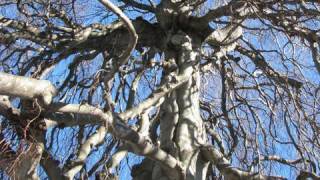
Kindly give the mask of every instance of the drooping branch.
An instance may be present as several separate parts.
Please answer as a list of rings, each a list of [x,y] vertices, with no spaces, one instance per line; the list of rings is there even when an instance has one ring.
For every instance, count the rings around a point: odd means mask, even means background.
[[[111,117],[101,111],[100,109],[87,105],[57,105],[54,109],[59,112],[69,112],[83,114],[91,114],[93,118],[100,118],[104,120],[107,124],[111,126],[112,132],[115,136],[127,142],[132,146],[133,152],[138,154],[143,155],[159,162],[165,166],[175,169],[180,173],[180,166],[179,161],[162,150],[158,147],[154,146],[148,139],[142,136],[138,133],[125,125],[120,123],[116,118],[112,124]]]
[[[109,116],[104,113],[99,109],[86,104],[78,105],[56,103],[45,109],[49,112],[67,113],[71,113],[75,115],[81,115],[79,116],[74,116],[78,118],[80,117],[84,118],[91,119],[95,122],[99,118],[101,122],[105,122],[112,125],[113,132],[118,137],[130,143],[134,150],[134,152],[143,155],[160,162],[160,164],[174,168],[179,170],[179,163],[172,157],[157,147],[153,145],[146,139],[134,131],[124,125],[120,125],[114,120],[115,124],[111,121]],[[181,75],[173,78],[172,84],[170,83],[160,88],[158,92],[161,95],[156,94],[152,95],[157,97],[149,101],[153,103],[144,103],[147,104],[137,108],[136,114],[139,114],[159,100],[163,96],[182,84],[190,78],[190,71],[186,71],[187,73]],[[129,116],[126,116],[125,119],[129,118]],[[121,114],[117,116],[121,116]]]
[[[162,150],[158,147],[154,146],[149,140],[130,128],[126,125],[121,123],[117,117],[120,115],[113,114],[113,118],[109,115],[101,110],[95,107],[86,104],[82,105],[60,104],[53,104],[50,106],[50,110],[65,113],[76,113],[84,115],[91,115],[91,119],[97,118],[102,120],[106,125],[110,127],[112,134],[130,144],[132,148],[134,153],[145,156],[156,161],[165,166],[172,168],[176,170],[178,174],[182,173],[179,161],[178,161],[173,157]]]
[[[45,123],[47,128],[53,127],[57,127],[56,126],[60,128],[76,126],[80,125],[99,125],[104,123],[104,120],[100,118],[95,117],[90,114],[81,114],[70,112],[72,113],[54,112],[43,112],[43,116],[45,117]]]
[[[98,130],[91,136],[86,140],[84,144],[82,144],[77,152],[78,152],[77,158],[74,160],[67,163],[66,168],[64,175],[68,180],[72,180],[77,173],[82,169],[82,167],[85,163],[85,161],[88,156],[93,148],[95,148],[97,145],[102,143],[105,137],[106,133],[106,127],[104,126],[100,126]]]
[[[213,147],[211,146],[205,146],[201,148],[201,150],[206,159],[214,164],[218,169],[223,176],[227,179],[236,179],[243,180],[247,179],[258,180],[285,180],[285,178],[279,177],[262,175],[259,173],[252,173],[245,171],[232,167],[230,162],[224,157],[222,153]]]
[[[128,146],[124,145],[123,145],[119,147],[117,151],[113,154],[112,155],[110,160],[108,161],[107,166],[108,170],[110,171],[114,168],[118,166],[123,159],[127,155],[128,151]]]
[[[117,15],[125,24],[130,34],[130,40],[128,44],[127,50],[121,55],[119,64],[121,65],[126,63],[128,60],[136,45],[138,40],[138,36],[134,27],[131,21],[119,8],[109,1],[107,0],[99,0],[105,7],[109,9]]]
[[[131,149],[132,147],[132,152],[149,158],[157,162],[163,166],[167,168],[169,168],[173,170],[173,174],[175,174],[176,178],[183,177],[184,177],[184,173],[180,162],[175,158],[163,150],[159,147],[152,144],[148,138],[142,136],[138,133],[119,122],[114,125],[114,134],[119,138],[125,141],[130,144]]]
[[[83,135],[78,136],[80,147],[74,152],[76,160],[67,162],[68,167],[61,167],[64,161],[54,161],[59,152],[51,154],[42,153],[41,165],[50,179],[62,179],[62,168],[70,179],[92,162],[89,154],[98,143],[94,138],[104,143],[106,133],[110,133],[124,144],[111,160],[110,168],[117,166],[127,153],[131,152],[146,157],[147,164],[142,164],[141,176],[149,173],[150,177],[141,179],[210,179],[210,166],[215,166],[226,179],[273,179],[277,177],[263,176],[260,167],[270,163],[270,171],[274,170],[273,164],[295,166],[298,174],[298,179],[319,178],[314,166],[310,172],[300,171],[298,162],[315,166],[308,160],[316,160],[316,153],[319,146],[317,128],[317,108],[318,90],[314,91],[317,86],[309,85],[309,80],[319,81],[313,77],[302,80],[306,85],[297,80],[277,71],[278,67],[267,59],[264,53],[266,49],[259,50],[237,42],[243,35],[256,45],[255,36],[270,38],[268,32],[287,35],[288,49],[293,50],[292,58],[287,56],[287,48],[277,47],[287,72],[307,72],[309,67],[296,57],[307,54],[295,54],[303,47],[309,47],[312,53],[315,67],[319,70],[319,37],[318,33],[319,2],[315,0],[300,0],[280,1],[276,0],[242,1],[234,0],[214,2],[206,0],[183,1],[179,0],[158,0],[156,5],[152,1],[120,0],[122,6],[118,8],[112,4],[110,0],[99,0],[103,5],[119,16],[120,21],[114,21],[108,26],[101,23],[87,24],[99,19],[99,15],[105,15],[106,22],[113,21],[109,13],[98,12],[94,20],[82,21],[81,11],[92,13],[96,8],[78,9],[77,1],[60,4],[54,1],[9,1],[0,2],[0,6],[17,6],[19,15],[10,18],[0,17],[1,68],[22,75],[35,71],[31,76],[39,78],[49,74],[51,79],[58,80],[55,74],[63,69],[70,73],[60,87],[59,92],[68,94],[62,100],[70,100],[73,104],[52,103],[53,92],[49,101],[45,104],[45,88],[36,93],[31,87],[26,96],[13,86],[10,92],[3,93],[2,78],[0,80],[0,95],[0,114],[7,129],[17,126],[13,122],[21,122],[34,114],[24,104],[20,107],[11,105],[8,96],[15,96],[30,100],[39,99],[41,107],[40,118],[47,126],[59,130],[52,133],[52,150],[61,145],[73,147],[67,142],[58,142],[54,135],[69,130],[61,128],[73,126],[90,127],[94,126],[103,127],[105,132],[98,136],[95,131],[82,145]],[[225,61],[231,69],[221,73],[222,77],[215,75],[221,69],[218,62],[209,67],[209,71],[214,73],[203,76],[199,70],[203,62],[203,55],[198,53],[203,43],[210,44],[202,50],[209,53],[206,64],[212,63],[215,59],[228,60],[240,54],[249,58],[271,81],[261,83],[251,74],[252,64],[236,60],[232,61]],[[291,146],[292,141],[298,144],[299,152],[306,149],[306,157],[292,161],[270,155],[269,148],[284,144]],[[275,121],[281,105],[287,106],[286,110],[298,109],[290,122],[289,141],[278,134],[281,124]],[[110,153],[119,148],[106,143],[110,151],[104,151],[103,158],[92,167],[88,174],[80,173],[90,178],[98,171],[105,172],[101,167],[110,157]],[[166,60],[169,50],[176,64],[174,72],[166,69],[160,58],[164,55]],[[290,86],[299,88],[298,95],[295,101],[285,102],[289,98],[278,89],[291,91]],[[142,52],[150,51],[157,65],[150,66],[143,63],[151,59],[132,52],[136,50]],[[232,166],[234,162],[228,159],[239,158],[238,166],[249,165],[259,173],[243,170]],[[202,111],[204,106],[198,107],[203,92],[209,94],[204,96],[204,101],[214,105],[205,107],[208,113]],[[143,71],[133,83],[128,98],[128,93],[132,72]],[[239,145],[232,149],[229,139],[230,135],[239,138]],[[95,59],[102,51],[105,55],[102,64],[86,61]],[[202,145],[211,140],[218,150],[202,149]],[[210,89],[199,82],[204,78],[215,85]],[[69,66],[55,67],[58,63],[74,58]],[[147,85],[154,91],[147,97],[141,92]],[[266,158],[262,160],[259,151],[263,147],[267,147]],[[115,113],[122,108],[126,99],[129,99],[127,109],[122,113]],[[226,115],[230,116],[230,124],[218,120]],[[215,92],[223,91],[222,101],[216,98]],[[215,86],[220,78],[225,82],[224,87]],[[43,80],[30,79],[33,83],[37,87]],[[281,46],[284,43],[282,37],[274,36]],[[113,99],[114,92],[119,87],[121,93]],[[150,120],[148,115],[158,114],[156,120]],[[296,44],[296,36],[301,37],[302,44]],[[74,96],[68,96],[69,90],[74,88]],[[119,8],[131,11],[126,16]],[[234,127],[236,133],[230,134],[230,127]],[[207,5],[218,5],[213,9],[208,9]],[[86,99],[88,103],[76,103]],[[241,52],[236,45],[244,47]],[[39,11],[39,14],[33,14],[32,10]],[[135,104],[139,98],[145,99]],[[316,102],[312,104],[304,100]],[[37,127],[29,126],[30,130]],[[252,157],[258,157],[256,162]],[[157,83],[161,77],[161,84]],[[18,87],[24,84],[19,82]]]
[[[249,50],[240,46],[237,46],[236,49],[237,51],[246,56],[250,58],[255,65],[257,67],[263,71],[266,75],[281,85],[289,84],[291,86],[298,89],[303,85],[303,83],[297,80],[286,76],[281,74],[273,69],[266,61],[264,58],[264,57],[259,51],[255,50]]]

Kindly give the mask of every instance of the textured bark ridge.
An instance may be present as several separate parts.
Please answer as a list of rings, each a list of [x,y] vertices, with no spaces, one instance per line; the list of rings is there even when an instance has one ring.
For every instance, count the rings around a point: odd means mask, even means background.
[[[172,36],[171,41],[176,51],[168,50],[166,54],[166,58],[169,61],[174,61],[178,67],[175,73],[184,74],[190,78],[182,85],[174,91],[169,94],[161,107],[160,138],[160,147],[162,148],[176,158],[182,162],[183,177],[172,175],[172,171],[154,162],[151,166],[149,160],[145,160],[145,163],[141,163],[141,167],[137,166],[137,168],[149,168],[142,175],[138,173],[133,173],[134,179],[142,179],[148,176],[155,180],[158,179],[177,179],[181,178],[190,180],[194,179],[205,180],[209,163],[201,157],[200,147],[207,143],[203,122],[200,116],[199,97],[200,76],[199,75],[199,56],[200,44],[195,43],[193,39],[184,32],[180,31]],[[135,174],[139,174],[139,176],[135,176]]]
[[[179,154],[179,158],[186,170],[187,179],[205,179],[206,177],[208,163],[203,161],[201,158],[199,147],[206,144],[206,140],[205,131],[202,120],[200,116],[199,99],[199,88],[200,84],[199,67],[199,51],[200,45],[195,43],[188,35],[182,33],[173,36],[172,41],[174,45],[179,47],[179,55],[177,61],[179,73],[185,73],[190,74],[190,80],[176,90],[177,97],[176,100],[179,111],[179,116],[174,139],[176,143]]]

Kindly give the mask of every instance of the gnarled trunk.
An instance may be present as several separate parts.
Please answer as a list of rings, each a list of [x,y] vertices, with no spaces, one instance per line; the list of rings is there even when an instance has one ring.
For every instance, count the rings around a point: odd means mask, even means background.
[[[171,37],[171,42],[177,51],[168,50],[165,55],[167,61],[174,62],[177,64],[177,70],[173,72],[163,72],[166,73],[188,74],[190,78],[187,82],[170,94],[169,94],[161,107],[160,128],[160,147],[176,158],[181,161],[185,177],[182,179],[194,180],[192,179],[205,180],[209,163],[202,158],[199,146],[206,144],[206,139],[204,126],[200,115],[199,98],[200,72],[199,74],[199,57],[198,53],[200,48],[200,43],[196,43],[197,40],[194,40],[188,35],[183,32],[179,32]],[[145,162],[139,165],[139,168],[146,169],[143,174],[138,174],[141,176],[134,176],[134,179],[141,179],[148,178],[165,180],[166,179],[175,179],[179,178],[171,174],[170,169],[167,169],[156,163],[152,163],[148,160],[144,160]]]

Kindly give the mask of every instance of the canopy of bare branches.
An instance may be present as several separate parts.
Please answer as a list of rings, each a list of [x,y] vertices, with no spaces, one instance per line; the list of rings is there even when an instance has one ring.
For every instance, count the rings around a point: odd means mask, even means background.
[[[89,179],[182,180],[197,180],[216,179],[235,180],[250,179],[254,180],[275,179],[320,179],[320,0],[91,0],[0,0],[0,179]]]

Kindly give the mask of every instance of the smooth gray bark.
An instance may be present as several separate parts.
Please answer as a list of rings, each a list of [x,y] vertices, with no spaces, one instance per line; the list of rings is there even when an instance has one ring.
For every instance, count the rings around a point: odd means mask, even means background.
[[[54,86],[52,85],[50,81],[44,80],[36,80],[34,79],[21,76],[14,76],[6,73],[0,72],[0,95],[3,95],[19,97],[26,99],[32,99],[37,98],[43,103],[48,106],[52,101],[53,98],[56,94],[56,90]]]

